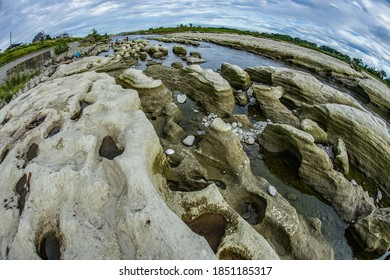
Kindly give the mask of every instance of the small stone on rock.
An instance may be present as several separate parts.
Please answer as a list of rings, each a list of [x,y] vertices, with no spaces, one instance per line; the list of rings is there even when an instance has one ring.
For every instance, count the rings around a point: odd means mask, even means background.
[[[195,140],[195,136],[191,135],[187,136],[183,141],[183,144],[189,147],[191,147],[193,144]]]
[[[187,98],[185,94],[181,94],[183,95],[178,95],[177,98],[178,103],[181,104],[185,103]]]
[[[174,154],[174,150],[172,149],[167,149],[165,152],[165,154],[170,155]]]
[[[276,188],[271,185],[268,187],[268,192],[271,196],[275,196],[277,192]]]

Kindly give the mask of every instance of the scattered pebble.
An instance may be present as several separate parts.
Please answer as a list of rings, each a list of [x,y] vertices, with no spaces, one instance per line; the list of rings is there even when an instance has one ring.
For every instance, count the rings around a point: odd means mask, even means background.
[[[165,154],[167,155],[170,155],[174,154],[174,150],[172,149],[169,149],[165,150]]]
[[[378,188],[376,195],[376,200],[377,204],[380,200],[382,200],[383,197],[381,192]]]
[[[187,96],[184,94],[180,94],[182,95],[178,95],[177,98],[177,102],[180,104],[182,104],[186,102]]]
[[[353,186],[358,186],[357,182],[353,179],[352,178],[351,183]]]
[[[290,192],[287,196],[288,199],[292,201],[293,201],[297,200],[297,196],[295,194],[291,193]]]
[[[275,196],[277,193],[277,192],[276,188],[271,185],[268,187],[268,192],[271,196]]]
[[[195,136],[194,135],[190,135],[188,136],[183,140],[183,144],[189,147],[191,147],[193,144],[195,140]]]

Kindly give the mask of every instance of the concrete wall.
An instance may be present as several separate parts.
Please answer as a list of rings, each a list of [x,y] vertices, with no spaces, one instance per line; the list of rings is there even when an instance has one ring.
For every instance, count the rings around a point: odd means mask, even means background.
[[[45,52],[26,60],[18,64],[12,68],[6,71],[8,79],[13,77],[17,75],[22,72],[28,71],[29,70],[33,70],[42,67],[44,63],[52,57],[52,53],[50,50]]]

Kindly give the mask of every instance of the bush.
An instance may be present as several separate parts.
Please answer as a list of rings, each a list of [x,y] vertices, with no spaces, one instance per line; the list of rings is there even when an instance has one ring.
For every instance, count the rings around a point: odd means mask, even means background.
[[[58,55],[63,53],[69,50],[69,47],[67,43],[63,42],[61,42],[61,43],[57,45],[54,49],[55,54]]]

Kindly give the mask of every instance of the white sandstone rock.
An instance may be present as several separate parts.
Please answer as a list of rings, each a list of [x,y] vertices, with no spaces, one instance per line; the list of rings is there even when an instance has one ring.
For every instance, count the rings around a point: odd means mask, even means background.
[[[270,185],[267,190],[268,192],[271,196],[275,196],[277,193],[277,192],[276,188],[271,185]]]

